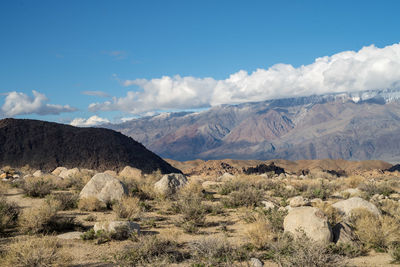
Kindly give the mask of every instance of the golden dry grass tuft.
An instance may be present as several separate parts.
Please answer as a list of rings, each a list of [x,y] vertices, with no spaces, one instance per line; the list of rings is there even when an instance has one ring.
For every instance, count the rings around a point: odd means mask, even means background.
[[[56,266],[69,266],[71,259],[68,255],[62,253],[60,249],[61,249],[61,245],[58,240],[54,237],[46,236],[41,237],[28,237],[19,239],[10,245],[9,246],[5,255],[4,258],[0,260],[1,266],[9,266],[30,267],[35,266],[39,267]]]
[[[22,232],[34,234],[42,232],[46,232],[50,230],[52,224],[54,224],[57,218],[56,216],[58,211],[60,210],[61,203],[57,200],[53,199],[48,199],[40,206],[35,208],[35,207],[24,210],[22,214],[19,219],[19,225]]]
[[[246,228],[246,233],[245,231],[246,236],[249,241],[255,248],[260,249],[264,249],[268,248],[269,244],[276,238],[276,234],[274,232],[270,222],[264,218],[257,218],[253,223],[249,224]]]
[[[123,198],[112,206],[113,211],[115,212],[118,218],[124,218],[130,220],[134,220],[140,218],[140,217],[142,213],[141,211],[140,200],[138,197],[123,197]]]
[[[102,211],[106,209],[107,207],[105,203],[92,196],[93,197],[81,198],[78,202],[78,207],[80,210],[87,211]]]
[[[26,195],[32,197],[39,197],[41,198],[51,193],[51,189],[52,190],[55,188],[54,181],[53,177],[49,175],[46,175],[42,177],[33,177],[31,176],[24,179],[23,185],[22,187],[25,192]]]
[[[365,246],[369,248],[373,248],[379,251],[386,251],[391,244],[395,243],[400,242],[400,221],[393,217],[385,215],[378,217],[368,211],[364,209],[358,209],[353,212],[352,217],[353,223],[355,227],[355,232],[359,239]]]

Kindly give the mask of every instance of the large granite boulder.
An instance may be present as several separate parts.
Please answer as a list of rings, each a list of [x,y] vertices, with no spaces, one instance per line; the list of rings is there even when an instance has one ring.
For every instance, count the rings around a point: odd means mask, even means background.
[[[133,178],[141,178],[143,175],[142,171],[139,169],[128,166],[126,166],[119,174],[120,177]]]
[[[170,195],[174,194],[181,188],[185,186],[188,182],[187,178],[182,174],[178,173],[172,173],[170,174],[164,175],[159,181],[154,184],[154,189],[159,193],[162,195]]]
[[[128,195],[128,190],[126,186],[119,180],[108,174],[101,173],[94,175],[91,179],[85,186],[80,193],[80,199],[85,198],[94,197],[103,202],[107,204],[113,201],[118,201],[124,196]]]
[[[352,211],[356,209],[362,208],[367,210],[373,214],[377,216],[380,216],[381,214],[378,208],[373,204],[359,197],[353,197],[346,200],[339,201],[333,204],[332,207],[336,208],[340,213],[347,217],[351,216]]]
[[[327,218],[323,212],[317,208],[313,207],[298,207],[296,208],[291,208],[288,214],[284,220],[284,231],[293,234],[295,237],[301,235],[303,231],[308,237],[315,241],[320,243],[327,244],[333,240],[332,231]]]

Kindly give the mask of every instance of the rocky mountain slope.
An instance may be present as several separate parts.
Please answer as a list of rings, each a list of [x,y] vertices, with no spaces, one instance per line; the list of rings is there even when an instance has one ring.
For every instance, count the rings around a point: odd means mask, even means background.
[[[232,158],[237,159],[257,159],[264,160],[278,158],[292,160],[305,159],[340,158],[348,160],[360,160],[377,159],[393,162],[400,161],[400,90],[378,90],[353,93],[334,94],[273,100],[235,105],[222,105],[197,113],[170,113],[136,119],[120,124],[104,126],[123,133],[134,138],[163,157],[177,160],[214,159]]]
[[[5,119],[0,121],[0,166],[10,165],[14,167],[20,167],[28,164],[32,167],[44,170],[52,170],[58,166],[64,166],[69,168],[78,167],[92,169],[96,169],[102,171],[111,169],[118,170],[128,165],[142,170],[147,173],[160,169],[163,173],[180,172],[158,156],[146,149],[143,145],[120,133],[108,129],[94,128],[79,128],[67,125],[33,120]]]

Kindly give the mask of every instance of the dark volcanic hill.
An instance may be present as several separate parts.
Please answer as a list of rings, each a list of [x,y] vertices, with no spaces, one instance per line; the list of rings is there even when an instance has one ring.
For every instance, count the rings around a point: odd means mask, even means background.
[[[332,159],[361,160],[378,159],[391,162],[400,161],[400,90],[377,90],[354,93],[332,94],[272,100],[234,105],[222,105],[197,113],[172,113],[136,119],[118,125],[105,125],[105,127],[119,131],[134,138],[162,157],[178,160],[209,159],[254,159],[265,160],[278,158],[291,160],[328,158]]]
[[[4,119],[0,121],[0,166],[9,165],[16,167],[20,167],[28,164],[32,167],[48,171],[52,170],[58,166],[64,166],[70,168],[76,167],[94,169],[101,171],[108,170],[119,170],[128,165],[140,169],[146,173],[160,169],[162,173],[180,172],[158,156],[145,148],[144,146],[131,138],[113,130],[98,128],[80,128],[62,124],[34,120],[16,119]]]

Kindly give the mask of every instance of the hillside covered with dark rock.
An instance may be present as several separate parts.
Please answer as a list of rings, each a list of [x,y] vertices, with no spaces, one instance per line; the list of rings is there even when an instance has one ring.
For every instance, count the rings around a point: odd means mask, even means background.
[[[27,165],[34,168],[51,171],[58,166],[64,166],[68,168],[78,167],[82,168],[95,169],[100,171],[109,170],[114,170],[118,171],[128,165],[140,169],[147,174],[160,169],[162,173],[181,172],[170,165],[158,156],[133,139],[113,130],[98,128],[80,128],[62,124],[35,120],[17,119],[4,119],[0,121],[0,166],[9,165],[15,167],[19,167]]]

